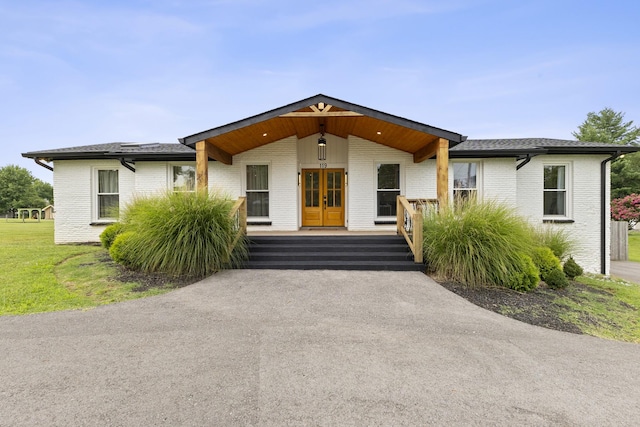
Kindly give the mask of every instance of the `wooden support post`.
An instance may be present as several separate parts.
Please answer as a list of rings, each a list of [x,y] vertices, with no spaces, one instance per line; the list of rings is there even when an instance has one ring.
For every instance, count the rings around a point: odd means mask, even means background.
[[[441,209],[447,206],[449,200],[448,181],[449,153],[449,141],[446,139],[440,138],[438,142],[438,147],[436,157],[437,181],[437,194],[438,204]]]
[[[208,191],[208,159],[207,142],[203,140],[196,143],[196,175],[197,189],[200,191]]]

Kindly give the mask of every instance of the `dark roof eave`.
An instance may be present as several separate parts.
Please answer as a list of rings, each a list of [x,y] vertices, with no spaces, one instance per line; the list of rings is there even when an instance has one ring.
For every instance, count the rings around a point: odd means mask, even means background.
[[[35,159],[36,158],[43,159],[47,161],[62,160],[98,160],[102,159],[117,160],[124,159],[128,161],[166,161],[170,160],[177,161],[195,161],[196,156],[195,152],[191,153],[116,153],[112,152],[104,153],[57,153],[35,152],[29,152],[27,153],[22,153],[22,157]]]
[[[497,149],[486,150],[480,149],[475,150],[472,149],[468,150],[453,150],[449,152],[449,158],[476,158],[517,157],[515,158],[530,155],[535,155],[546,154],[548,150],[542,149],[511,149],[507,150]]]
[[[454,146],[464,141],[465,137],[459,134],[400,117],[362,106],[327,96],[322,94],[320,94],[244,119],[178,139],[180,143],[192,147],[199,141],[217,136],[277,117],[287,113],[291,112],[322,102],[347,110],[362,114],[366,116],[381,120],[422,132],[431,134],[449,140]]]
[[[479,149],[457,150],[451,150],[449,154],[449,158],[480,158],[503,157],[511,157],[532,156],[544,154],[554,154],[565,155],[569,154],[588,155],[599,154],[606,155],[620,153],[631,153],[640,151],[640,147],[630,146],[612,145],[609,147],[555,147],[550,146],[515,149]]]

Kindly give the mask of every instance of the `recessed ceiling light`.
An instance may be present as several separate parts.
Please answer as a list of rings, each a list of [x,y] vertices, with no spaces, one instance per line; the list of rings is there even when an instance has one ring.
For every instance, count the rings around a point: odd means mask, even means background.
[[[261,136],[265,137],[269,134],[265,133],[262,133],[264,134]]]
[[[381,135],[382,132],[381,131],[377,131],[377,135]]]

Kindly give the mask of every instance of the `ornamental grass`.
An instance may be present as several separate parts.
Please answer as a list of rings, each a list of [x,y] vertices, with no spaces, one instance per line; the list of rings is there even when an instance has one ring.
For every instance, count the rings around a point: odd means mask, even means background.
[[[137,198],[125,208],[121,219],[122,225],[119,236],[115,238],[110,250],[115,259],[132,269],[147,272],[160,272],[175,276],[204,277],[223,269],[237,267],[247,258],[247,242],[244,236],[231,248],[237,232],[235,222],[230,213],[234,201],[218,194],[207,194],[202,192],[188,193],[177,192]]]
[[[533,252],[534,242],[531,228],[525,220],[516,214],[514,209],[493,201],[480,202],[471,199],[457,201],[439,210],[426,213],[424,223],[424,253],[427,267],[438,279],[459,282],[471,287],[480,286],[504,286],[521,290],[531,290],[535,285],[519,283],[531,279],[513,280],[523,274],[523,259]]]

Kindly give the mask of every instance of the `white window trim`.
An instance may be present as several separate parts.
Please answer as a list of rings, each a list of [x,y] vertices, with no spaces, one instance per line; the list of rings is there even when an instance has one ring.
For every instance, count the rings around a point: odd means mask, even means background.
[[[542,169],[542,204],[541,208],[543,216],[543,220],[569,220],[573,218],[573,213],[572,204],[573,199],[572,162],[544,162]],[[565,166],[565,215],[544,215],[544,194],[546,190],[544,188],[544,169],[548,166]]]
[[[383,216],[378,216],[377,196],[378,190],[378,173],[377,164],[399,164],[399,181],[400,179],[399,188],[400,195],[405,194],[405,179],[404,175],[405,171],[404,163],[399,160],[375,160],[373,163],[373,207],[374,221],[381,221],[388,220],[391,218],[395,219],[397,215]],[[398,190],[388,190],[391,191],[398,191]]]
[[[173,175],[173,166],[192,166],[196,170],[195,187],[193,192],[197,191],[197,177],[196,162],[172,162],[167,165],[167,188],[172,192],[177,192],[174,188]],[[188,190],[184,192],[189,192]]]
[[[120,208],[121,210],[121,178],[120,169],[116,167],[103,167],[97,166],[93,168],[92,177],[93,177],[92,194],[92,201],[93,207],[92,212],[93,222],[116,222],[120,219],[116,217],[107,217],[101,218],[99,215],[99,204],[98,199],[100,194],[99,191],[99,171],[118,171],[118,193],[103,193],[109,195],[117,194]]]
[[[269,216],[257,216],[247,217],[247,221],[270,221],[272,213],[272,197],[273,193],[272,166],[270,161],[265,162],[261,162],[257,161],[255,162],[248,161],[242,163],[241,172],[241,194],[246,197],[247,189],[246,174],[246,170],[247,166],[262,165],[268,166],[268,182],[269,204]]]
[[[455,188],[454,187],[454,171],[453,164],[468,163],[474,163],[477,165],[476,170],[476,190],[477,200],[481,201],[483,197],[483,161],[479,159],[459,159],[450,161],[449,168],[449,188],[450,200],[453,201]]]

